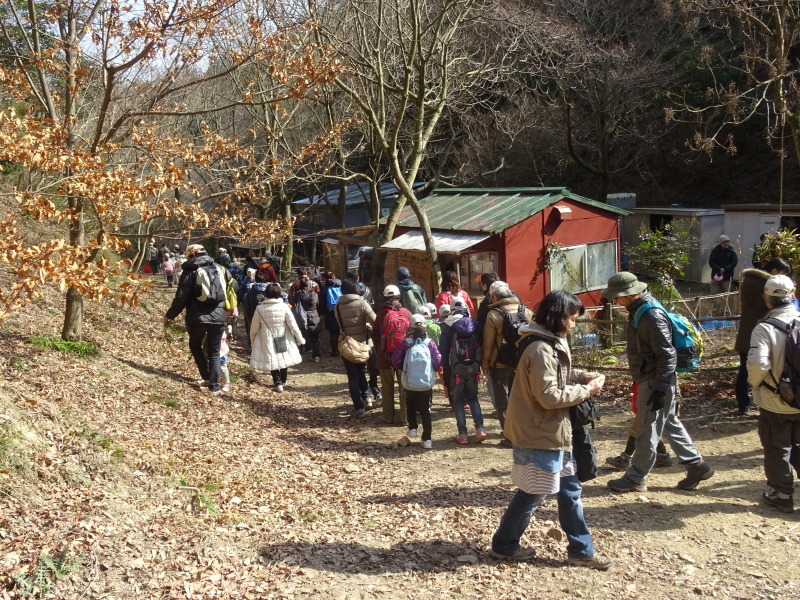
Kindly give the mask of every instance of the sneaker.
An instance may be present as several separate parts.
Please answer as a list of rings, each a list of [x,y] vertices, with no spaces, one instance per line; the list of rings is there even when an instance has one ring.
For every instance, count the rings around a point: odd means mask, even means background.
[[[313,359],[313,360],[315,363],[319,363],[321,359],[319,356],[315,356]]]
[[[788,498],[780,498],[777,492],[772,488],[767,488],[767,490],[763,492],[761,497],[762,502],[784,513],[793,513],[793,499],[791,496]]]
[[[222,391],[226,393],[229,393],[230,391],[230,384],[226,384],[222,387]]]
[[[223,392],[221,391],[223,390],[213,390],[215,391],[210,391],[210,395],[213,396],[221,396]]]
[[[422,448],[425,449],[429,450],[432,449],[432,440],[423,440],[422,443]]]
[[[643,492],[648,491],[645,482],[638,483],[631,479],[626,475],[618,479],[608,481],[607,486],[613,491],[625,493],[630,492]]]
[[[653,468],[662,468],[669,467],[673,465],[673,460],[669,452],[661,454],[657,454],[656,460]]]
[[[375,408],[375,404],[374,403],[370,397],[368,397],[363,400],[365,410],[369,411]]]
[[[608,457],[605,463],[619,470],[626,471],[630,467],[632,458],[633,457],[623,452],[619,456],[613,457]]]
[[[596,554],[588,557],[568,558],[568,566],[578,566],[605,571],[609,569],[615,562],[611,559],[600,557]]]
[[[366,411],[363,409],[357,409],[354,414],[356,418],[360,419],[366,417]]]
[[[284,391],[284,389],[283,384],[276,384],[275,387],[275,391],[280,393]]]
[[[487,435],[483,429],[478,429],[476,433],[475,442],[476,443],[481,443],[487,439]]]
[[[677,488],[688,491],[695,490],[701,481],[711,478],[715,472],[711,466],[701,460],[700,462],[688,468],[686,473],[686,477],[678,482]]]
[[[414,439],[417,438],[417,430],[415,429],[408,429],[406,436],[410,439]]]
[[[200,388],[209,386],[208,385],[208,381],[206,380],[201,379],[195,381],[194,384],[195,385]]]
[[[376,402],[380,402],[382,399],[382,395],[380,391],[377,387],[373,387],[371,391],[374,398]]]
[[[455,439],[455,441],[459,444],[464,445],[468,444],[468,438],[467,434],[463,433],[459,433]]]
[[[536,556],[536,551],[532,548],[523,548],[521,547],[512,554],[506,554],[491,550],[489,555],[498,560],[523,562],[533,560]]]

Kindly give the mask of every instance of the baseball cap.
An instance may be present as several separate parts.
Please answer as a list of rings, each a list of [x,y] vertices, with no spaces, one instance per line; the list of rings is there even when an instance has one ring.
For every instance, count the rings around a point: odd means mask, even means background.
[[[409,269],[405,267],[401,267],[397,269],[396,274],[398,279],[404,279],[409,277],[410,275]]]
[[[425,317],[419,314],[415,314],[411,316],[410,323],[413,326],[424,326],[425,324]]]
[[[458,298],[454,299],[450,306],[452,310],[463,309],[467,308],[466,302],[461,298]]]
[[[431,312],[427,306],[422,306],[417,310],[419,310],[419,314],[427,319],[431,319]]]
[[[395,285],[389,285],[384,288],[383,295],[386,298],[395,297],[399,297],[400,293],[399,288]]]
[[[497,281],[493,282],[489,288],[489,294],[491,295],[498,291],[501,288],[508,288],[508,284],[505,282],[501,281]]]
[[[769,297],[782,298],[787,298],[794,292],[795,288],[794,282],[787,275],[776,275],[769,278],[766,282],[764,290],[765,295]]]
[[[451,310],[451,308],[449,304],[442,304],[439,308],[438,313],[440,317],[445,317],[450,314]]]

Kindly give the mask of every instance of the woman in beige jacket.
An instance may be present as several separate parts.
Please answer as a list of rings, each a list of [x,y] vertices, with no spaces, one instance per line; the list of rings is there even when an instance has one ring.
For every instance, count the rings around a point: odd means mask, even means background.
[[[521,547],[519,543],[534,510],[540,506],[547,494],[557,494],[560,524],[568,539],[568,561],[570,565],[607,570],[613,561],[595,555],[590,532],[585,522],[580,498],[582,489],[570,450],[572,435],[569,407],[580,404],[602,388],[604,379],[600,374],[572,371],[570,350],[566,338],[585,309],[576,296],[562,290],[549,293],[537,309],[533,323],[520,328],[519,348],[522,352],[509,402],[504,434],[513,444],[512,480],[519,488],[508,507],[492,540],[492,556],[506,560],[526,561],[535,558],[535,550]]]
[[[357,283],[346,279],[341,286],[342,295],[339,300],[334,313],[340,328],[341,340],[346,336],[352,337],[357,341],[372,344],[370,333],[375,320],[375,313],[366,301],[358,293]],[[356,418],[364,418],[366,410],[373,408],[365,372],[366,364],[353,362],[342,356],[342,360],[347,374],[349,391],[354,408],[354,414]]]

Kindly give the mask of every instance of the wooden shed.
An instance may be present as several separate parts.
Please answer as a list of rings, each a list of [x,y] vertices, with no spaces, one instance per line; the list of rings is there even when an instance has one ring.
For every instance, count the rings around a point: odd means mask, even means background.
[[[475,297],[481,299],[480,274],[494,271],[532,308],[552,289],[566,289],[579,295],[586,305],[599,305],[601,289],[619,268],[620,217],[629,211],[582,197],[562,188],[441,189],[422,201],[433,233],[442,271],[450,269],[459,271],[462,287]],[[381,247],[387,251],[385,283],[390,283],[397,266],[408,267],[414,281],[420,284],[429,295],[433,293],[432,276],[417,218],[407,206],[401,213],[394,239]]]

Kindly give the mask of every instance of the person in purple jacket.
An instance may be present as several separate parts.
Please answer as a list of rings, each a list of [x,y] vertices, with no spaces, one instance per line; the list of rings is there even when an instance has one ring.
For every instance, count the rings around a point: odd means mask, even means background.
[[[426,322],[424,316],[416,314],[411,316],[407,337],[397,348],[392,355],[392,365],[394,369],[402,372],[403,386],[406,390],[406,408],[408,423],[408,432],[398,443],[404,447],[417,437],[417,411],[422,422],[422,448],[432,450],[432,424],[430,411],[432,404],[432,388],[436,381],[436,374],[441,363],[441,355],[435,342],[426,337]]]

